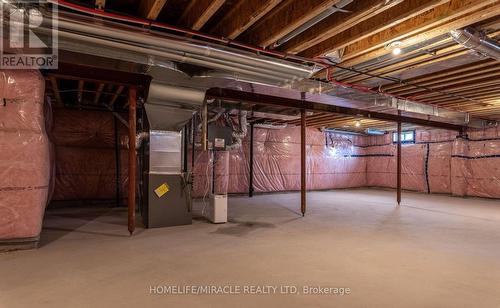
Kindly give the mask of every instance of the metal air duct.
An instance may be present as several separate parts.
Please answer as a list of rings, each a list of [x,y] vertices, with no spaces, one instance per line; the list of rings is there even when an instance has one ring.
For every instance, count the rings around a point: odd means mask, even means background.
[[[500,46],[496,40],[490,38],[486,35],[471,27],[462,29],[450,31],[450,34],[455,41],[460,44],[469,49],[474,51],[483,56],[495,59],[500,62]]]

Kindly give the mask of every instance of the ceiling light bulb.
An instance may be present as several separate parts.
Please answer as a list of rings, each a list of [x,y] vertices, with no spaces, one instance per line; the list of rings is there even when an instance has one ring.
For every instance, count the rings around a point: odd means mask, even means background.
[[[360,127],[361,126],[361,122],[360,121],[356,121],[355,123],[355,127]]]
[[[402,48],[396,47],[392,50],[393,55],[397,55],[401,54],[402,50],[400,49]]]

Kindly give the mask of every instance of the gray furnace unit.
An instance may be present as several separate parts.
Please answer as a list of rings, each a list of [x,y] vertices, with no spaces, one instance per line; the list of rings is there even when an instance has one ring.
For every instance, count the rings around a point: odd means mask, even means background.
[[[187,176],[182,169],[182,164],[185,153],[183,151],[183,132],[182,128],[191,118],[194,111],[153,104],[145,104],[146,111],[150,128],[149,133],[149,141],[143,148],[144,154],[142,180],[143,201],[141,205],[141,210],[144,224],[148,228],[163,227],[192,224],[190,185],[187,180]]]

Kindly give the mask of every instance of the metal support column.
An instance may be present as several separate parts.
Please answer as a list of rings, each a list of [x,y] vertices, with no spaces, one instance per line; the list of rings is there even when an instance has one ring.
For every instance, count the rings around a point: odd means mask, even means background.
[[[401,170],[402,172],[401,163],[401,135],[402,131],[401,126],[401,122],[398,122],[397,127],[397,202],[399,206],[401,202]]]
[[[254,189],[253,184],[253,178],[254,160],[253,155],[254,157],[254,125],[253,121],[250,125],[250,132],[249,159],[249,191],[248,193],[249,197],[253,197],[253,193]]]
[[[188,138],[188,133],[189,129],[187,123],[182,130],[183,136],[183,156],[182,154],[183,161],[183,172],[186,173],[188,172],[188,142],[189,142]]]
[[[136,196],[136,169],[137,165],[136,160],[136,151],[135,147],[136,139],[136,113],[137,93],[137,89],[134,87],[130,87],[129,92],[128,100],[129,112],[129,161],[128,172],[129,176],[128,183],[128,229],[131,236],[135,229],[135,218]]]
[[[115,144],[115,166],[116,170],[115,175],[116,173],[116,206],[120,206],[121,190],[121,147],[119,137],[118,121],[116,117],[113,117]]]
[[[301,212],[304,217],[306,210],[306,113],[303,108],[301,111]]]
[[[202,147],[202,151],[207,151],[208,147],[207,139],[208,129],[208,108],[207,101],[205,100],[202,106],[202,134],[201,139]]]

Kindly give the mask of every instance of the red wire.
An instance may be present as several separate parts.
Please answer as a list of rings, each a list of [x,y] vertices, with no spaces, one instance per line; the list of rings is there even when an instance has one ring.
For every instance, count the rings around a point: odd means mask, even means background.
[[[185,34],[199,37],[229,45],[233,45],[260,53],[268,54],[285,59],[286,58],[291,59],[305,63],[312,63],[323,66],[326,68],[327,81],[336,85],[355,89],[369,93],[375,93],[400,99],[408,100],[409,98],[399,96],[372,89],[368,87],[359,85],[341,82],[334,79],[330,72],[331,65],[324,62],[324,60],[320,58],[316,58],[312,59],[300,57],[282,52],[267,49],[231,40],[223,37],[219,37],[202,33],[198,31],[182,28],[163,23],[142,18],[127,16],[86,7],[63,0],[47,0],[51,3],[78,11],[101,17],[124,21],[144,26],[155,27]],[[418,103],[435,106],[427,103],[420,102]]]

